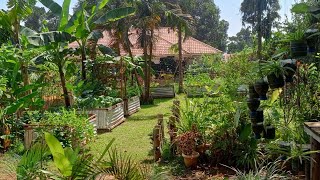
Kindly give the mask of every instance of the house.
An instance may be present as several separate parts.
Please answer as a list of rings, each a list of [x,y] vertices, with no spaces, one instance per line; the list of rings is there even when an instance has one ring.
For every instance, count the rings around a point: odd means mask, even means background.
[[[178,35],[176,31],[169,27],[162,27],[155,30],[154,33],[155,38],[153,52],[153,62],[155,66],[160,66],[162,60],[172,61],[175,67],[176,62],[173,61],[178,59],[178,53],[172,50],[174,46],[177,46],[178,42]],[[223,52],[211,46],[192,37],[188,37],[183,41],[182,48],[182,52],[184,64],[188,64],[192,62],[192,60],[203,55],[222,54]],[[139,44],[138,40],[139,36],[137,30],[132,29],[129,34],[129,39],[132,45],[131,49],[133,56],[143,56],[143,48]],[[101,44],[110,47],[113,40],[110,34],[106,31],[103,33],[104,37],[98,40],[98,44]],[[124,55],[129,55],[122,47],[119,54]],[[74,48],[78,47],[78,45],[75,41],[68,46]]]

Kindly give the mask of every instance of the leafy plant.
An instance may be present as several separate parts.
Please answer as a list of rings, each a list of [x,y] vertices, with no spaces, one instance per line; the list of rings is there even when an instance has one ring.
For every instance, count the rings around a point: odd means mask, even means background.
[[[87,143],[92,140],[95,134],[93,124],[90,123],[88,119],[88,115],[84,114],[79,114],[75,109],[71,110],[67,110],[62,108],[60,111],[54,112],[46,112],[42,115],[39,116],[30,114],[29,118],[31,118],[31,124],[40,126],[36,128],[36,132],[41,135],[44,131],[48,131],[54,134],[61,142],[64,147],[76,147],[81,146]]]
[[[276,161],[267,163],[265,166],[265,162],[263,162],[259,164],[255,163],[255,167],[254,169],[249,171],[250,172],[242,172],[241,170],[234,168],[229,168],[236,172],[236,179],[239,180],[257,180],[276,179],[281,179],[286,177],[282,175],[281,162],[282,161],[278,160]]]
[[[281,77],[286,74],[287,74],[288,71],[295,71],[292,68],[283,66],[281,65],[280,61],[272,60],[271,61],[267,61],[262,64],[261,65],[261,70],[264,75],[268,75],[273,74],[277,77]]]
[[[78,108],[107,108],[112,106],[123,101],[122,100],[121,98],[116,98],[108,96],[106,96],[100,95],[102,96],[95,97],[91,96],[84,98],[80,98],[80,97],[76,99],[76,103]]]
[[[199,133],[197,131],[195,126],[194,125],[192,131],[188,131],[181,134],[177,137],[175,141],[177,144],[179,149],[183,154],[188,155],[192,155],[196,148],[196,143],[197,141],[200,137]]]

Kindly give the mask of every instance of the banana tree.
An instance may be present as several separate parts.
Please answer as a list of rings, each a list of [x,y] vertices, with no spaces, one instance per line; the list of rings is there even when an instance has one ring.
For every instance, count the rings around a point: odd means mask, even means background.
[[[63,94],[65,101],[65,105],[68,109],[71,106],[70,97],[69,97],[67,88],[66,83],[65,72],[64,72],[66,61],[67,63],[68,59],[67,55],[71,54],[71,50],[67,48],[69,42],[71,42],[75,40],[76,39],[69,34],[65,32],[55,31],[52,32],[49,32],[41,33],[31,36],[28,37],[29,43],[35,46],[40,47],[45,47],[46,51],[41,55],[37,58],[40,58],[47,61],[50,61],[57,65],[59,72],[60,79],[63,92]]]
[[[63,25],[66,25],[59,28],[58,30],[67,32],[71,34],[75,37],[80,49],[81,54],[82,66],[82,79],[85,80],[87,75],[86,74],[86,64],[87,58],[86,51],[86,47],[89,40],[95,42],[92,44],[96,44],[99,39],[103,37],[103,35],[101,31],[97,29],[97,25],[103,25],[107,23],[113,22],[123,18],[134,14],[136,8],[130,7],[117,8],[106,12],[101,13],[105,8],[109,1],[110,0],[100,0],[96,5],[92,7],[90,12],[86,12],[87,6],[86,2],[80,4],[80,9],[72,15],[70,19],[64,20]],[[57,15],[62,14],[69,14],[68,8],[59,6],[58,4],[51,0],[40,0],[41,3],[48,8]],[[65,0],[63,4],[70,4],[70,0]]]
[[[21,36],[20,37],[21,26],[20,24],[22,19],[26,17],[30,14],[32,13],[32,9],[30,8],[30,4],[29,0],[9,0],[7,1],[7,5],[8,11],[0,10],[0,29],[5,30],[5,32],[9,33],[11,38],[12,43],[18,47],[19,48],[23,49],[23,47],[20,42]],[[23,79],[24,85],[28,85],[30,84],[28,74],[28,61],[22,58],[20,60],[20,65],[21,63],[20,69],[23,74]],[[32,92],[27,92],[30,93]]]

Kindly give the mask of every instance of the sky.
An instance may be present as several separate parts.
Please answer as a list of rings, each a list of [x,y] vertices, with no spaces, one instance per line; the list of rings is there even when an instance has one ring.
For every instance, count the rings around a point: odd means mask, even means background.
[[[240,7],[242,0],[213,0],[215,3],[219,8],[221,12],[220,15],[222,20],[223,19],[224,19],[229,22],[229,26],[228,35],[230,36],[234,36],[238,32],[239,32],[242,26],[241,18]],[[291,15],[290,11],[292,4],[297,0],[279,0],[281,8],[280,13],[283,21],[286,14],[290,20]],[[7,0],[0,0],[0,9],[6,9],[6,4]],[[73,7],[77,1],[78,0],[71,0],[71,7]],[[62,4],[63,0],[55,0],[57,3]]]

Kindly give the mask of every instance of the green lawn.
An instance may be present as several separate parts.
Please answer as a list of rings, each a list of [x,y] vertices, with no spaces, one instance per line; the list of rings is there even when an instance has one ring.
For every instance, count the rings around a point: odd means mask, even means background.
[[[113,146],[120,150],[128,153],[134,157],[141,162],[148,162],[152,161],[152,156],[148,155],[152,147],[151,141],[149,135],[152,131],[157,122],[157,115],[160,113],[164,114],[164,119],[166,122],[171,114],[171,108],[173,104],[174,99],[160,99],[155,101],[154,105],[143,105],[140,111],[127,118],[125,122],[119,126],[112,130],[112,132],[106,133],[99,135],[93,143],[89,144],[92,152],[97,155],[101,153],[106,145],[109,143],[112,138],[117,138]],[[177,96],[176,99],[182,99],[182,96]]]

